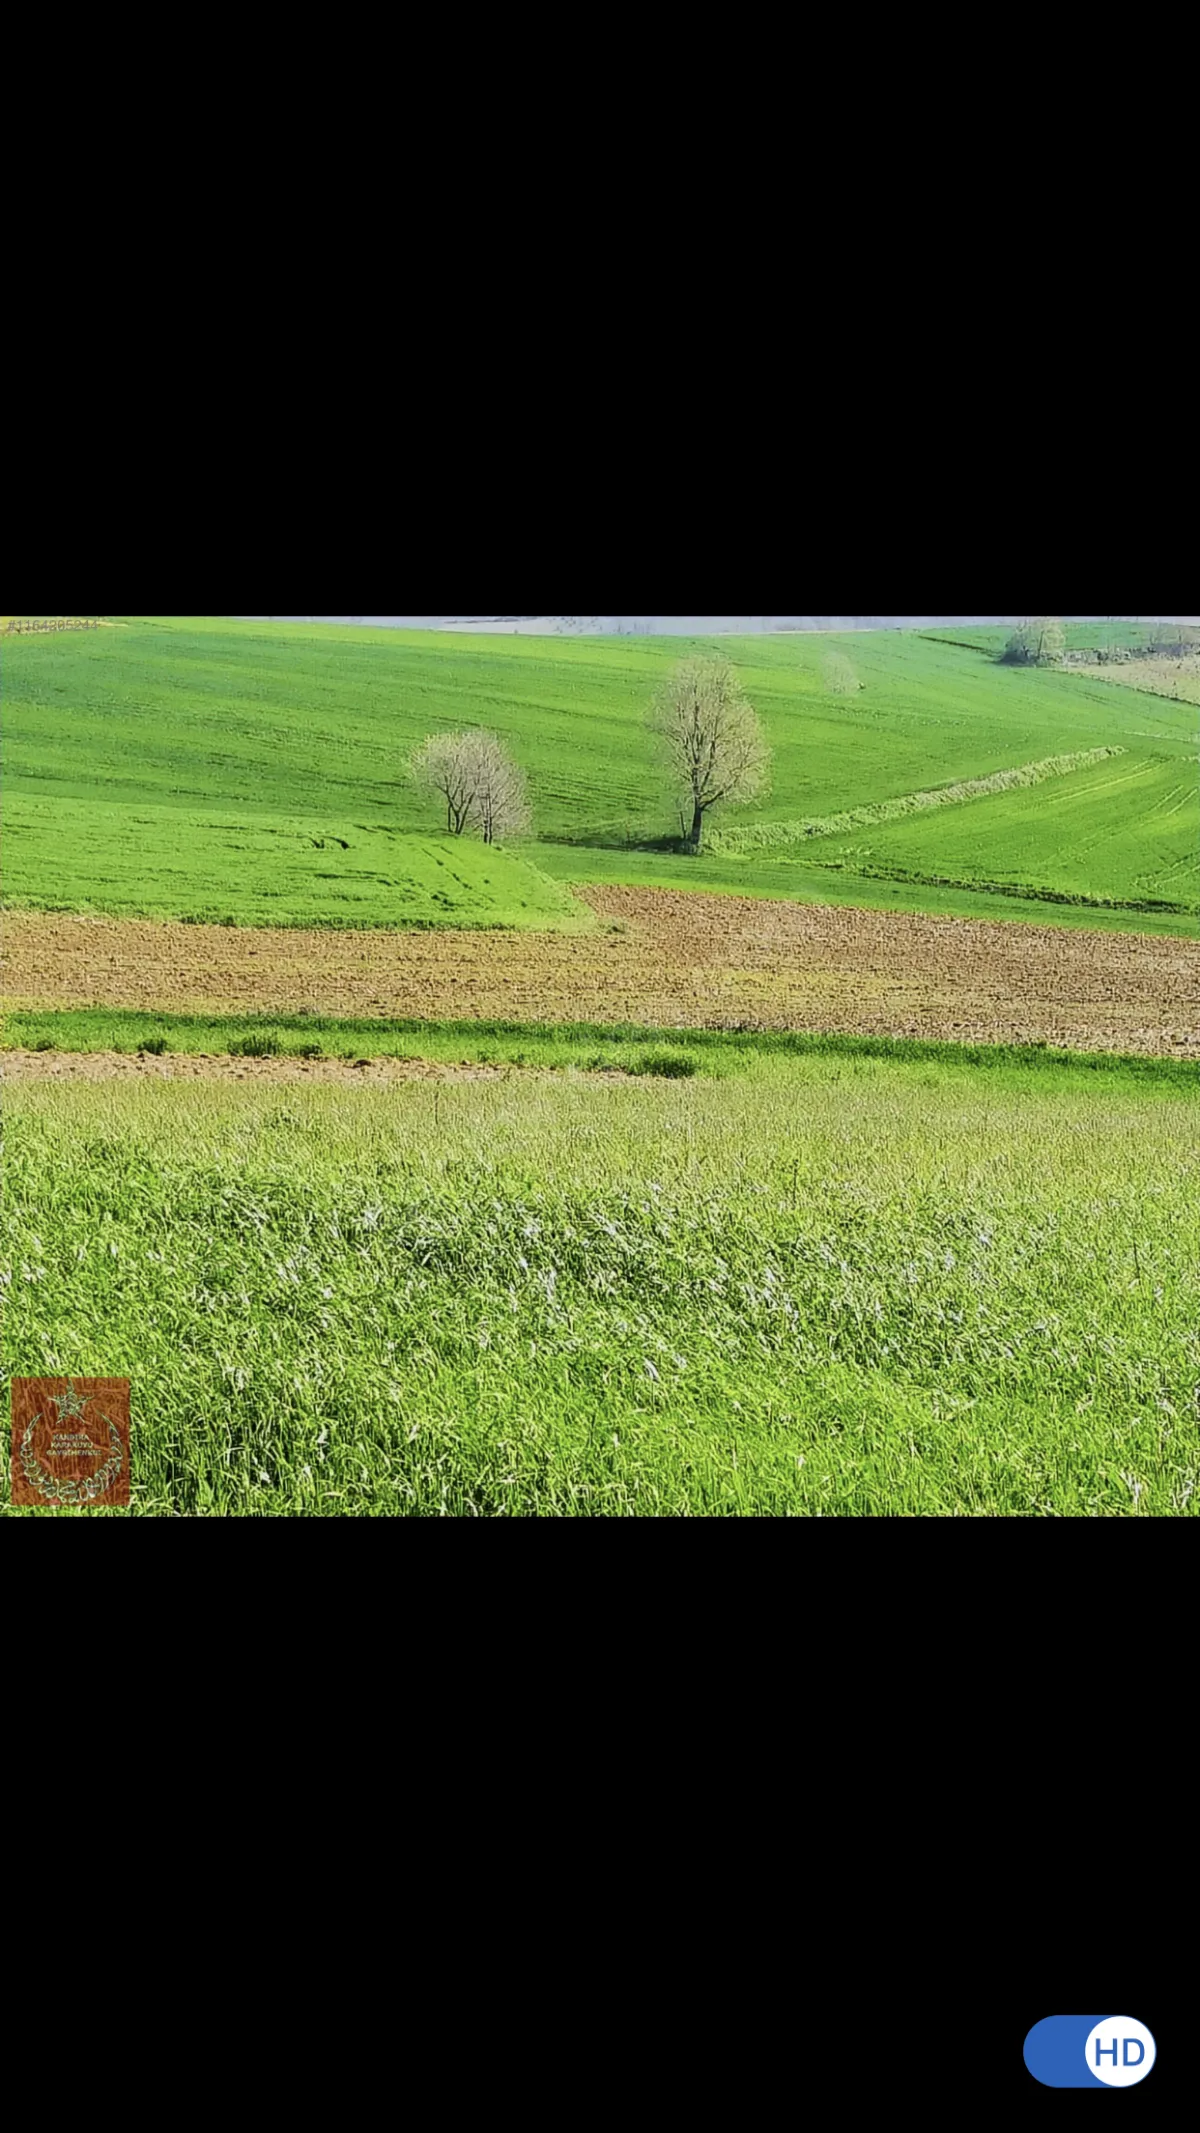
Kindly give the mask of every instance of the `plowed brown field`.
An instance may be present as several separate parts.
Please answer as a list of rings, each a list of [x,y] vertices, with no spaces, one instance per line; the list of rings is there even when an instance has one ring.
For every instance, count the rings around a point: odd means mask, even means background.
[[[547,1078],[554,1070],[499,1064],[461,1065],[435,1061],[376,1058],[358,1061],[274,1057],[258,1059],[216,1054],[135,1055],[110,1051],[82,1052],[34,1052],[16,1049],[0,1054],[0,1077],[61,1080],[160,1079],[236,1079],[257,1083],[371,1083],[405,1081],[461,1082],[521,1078]],[[636,1077],[606,1067],[604,1079],[628,1081]]]
[[[262,930],[28,913],[8,914],[4,923],[6,993],[12,1007],[122,1006],[177,1011],[315,1011],[327,1014],[713,1026],[738,1025],[980,1041],[1037,1041],[1081,1048],[1165,1054],[1200,1046],[1200,941],[818,906],[605,885],[578,890],[599,917],[625,930],[571,935]]]

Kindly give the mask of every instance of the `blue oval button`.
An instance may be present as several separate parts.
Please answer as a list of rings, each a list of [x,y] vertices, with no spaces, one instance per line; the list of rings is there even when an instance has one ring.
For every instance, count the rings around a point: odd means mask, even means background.
[[[1029,2072],[1043,2085],[1060,2088],[1132,2086],[1150,2072],[1156,2056],[1153,2036],[1136,2018],[1092,2015],[1060,2015],[1043,2018],[1030,2029],[1024,2041],[1023,2056]]]
[[[1088,2067],[1085,2054],[1086,2041],[1092,2030],[1103,2017],[1092,2015],[1057,2015],[1044,2018],[1032,2027],[1025,2038],[1023,2055],[1028,2071],[1043,2085],[1054,2087],[1104,2087]]]

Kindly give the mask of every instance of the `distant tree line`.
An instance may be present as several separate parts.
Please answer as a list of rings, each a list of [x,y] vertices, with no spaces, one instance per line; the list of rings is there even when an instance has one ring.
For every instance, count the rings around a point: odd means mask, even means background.
[[[1200,628],[1182,622],[1164,621],[1148,625],[1140,643],[1121,639],[1118,635],[1067,651],[1065,626],[1060,618],[1035,618],[1024,622],[1012,631],[1000,656],[1003,664],[1049,666],[1061,664],[1122,663],[1148,657],[1183,659],[1200,649]],[[1111,626],[1115,631],[1118,618],[1111,618]]]
[[[1146,649],[1151,654],[1165,657],[1182,659],[1200,650],[1200,628],[1178,622],[1163,622],[1152,626],[1147,635]]]

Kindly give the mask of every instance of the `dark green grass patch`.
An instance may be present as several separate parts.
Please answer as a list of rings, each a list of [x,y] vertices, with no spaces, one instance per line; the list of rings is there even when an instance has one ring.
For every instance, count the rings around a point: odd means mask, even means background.
[[[634,1069],[635,1072],[646,1077],[673,1080],[685,1079],[695,1075],[698,1070],[699,1062],[695,1055],[676,1049],[659,1048],[638,1054]]]
[[[1060,1088],[1082,1088],[1113,1079],[1200,1096],[1200,1060],[1059,1049],[1040,1042],[1012,1045],[763,1030],[742,1024],[726,1029],[666,1029],[632,1024],[608,1026],[583,1022],[540,1025],[494,1019],[429,1021],[411,1018],[338,1018],[314,1014],[210,1016],[98,1009],[10,1011],[4,1017],[0,1048],[67,1051],[149,1051],[159,1038],[171,1051],[215,1055],[319,1057],[325,1054],[474,1063],[619,1069],[671,1077],[753,1074],[775,1064],[827,1061],[849,1069],[875,1061],[912,1069],[980,1073],[1002,1080],[1035,1078]]]

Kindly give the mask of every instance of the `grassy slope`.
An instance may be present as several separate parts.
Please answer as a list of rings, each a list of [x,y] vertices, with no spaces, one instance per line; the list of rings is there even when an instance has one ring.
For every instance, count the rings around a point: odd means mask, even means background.
[[[337,927],[509,927],[578,931],[589,923],[589,914],[569,892],[520,855],[472,840],[404,835],[345,816],[310,814],[304,821],[217,805],[204,809],[25,796],[19,786],[7,794],[4,815],[4,885],[8,904],[167,918],[184,913],[199,920]]]
[[[1133,903],[1156,896],[1200,910],[1200,836],[1197,832],[1196,767],[1179,757],[1140,757],[1129,754],[1035,787],[973,800],[957,808],[915,816],[827,841],[831,857],[852,871],[863,864],[909,874],[940,873],[953,879],[1028,885]]]
[[[130,809],[131,817],[96,815],[84,872],[116,908],[133,908],[145,889],[145,855],[131,815],[174,808],[182,819],[168,892],[179,911],[213,910],[212,883],[232,871],[204,821],[323,823],[339,831],[428,832],[432,812],[406,784],[400,766],[410,744],[429,731],[481,722],[503,732],[530,773],[541,836],[576,841],[528,848],[534,862],[566,879],[614,878],[1000,915],[969,890],[928,891],[824,873],[804,858],[678,859],[618,849],[624,838],[669,833],[675,825],[642,719],[649,696],[682,649],[678,641],[492,639],[159,619],[98,633],[12,641],[4,646],[7,805],[31,798]],[[831,812],[1101,744],[1126,748],[1131,769],[1147,763],[1165,771],[1195,753],[1195,711],[1085,677],[1002,669],[978,653],[918,635],[881,634],[844,640],[867,687],[853,700],[826,695],[820,673],[829,638],[722,640],[762,713],[776,752],[772,798],[740,819],[786,820]],[[1193,789],[1156,842],[1148,893],[1170,895],[1200,837],[1200,808]],[[13,814],[20,894],[60,903],[61,839],[21,839],[21,816]],[[217,899],[237,917],[253,916],[267,890],[281,920],[312,911],[306,886],[281,886],[263,870],[245,901],[235,883]],[[1068,887],[1095,894],[1095,850],[1076,877],[1067,863]],[[1123,858],[1098,893],[1116,894],[1130,871]],[[946,808],[927,829],[935,846],[957,811]],[[1003,915],[1046,918],[1048,906],[1026,912],[1004,900]],[[1144,918],[1140,925],[1179,931],[1179,920]],[[1029,804],[1043,806],[1054,790],[1043,786]],[[379,922],[394,922],[385,896]]]
[[[1067,648],[1073,652],[1096,651],[1142,647],[1146,641],[1148,624],[1123,620],[1103,621],[1071,622],[1064,625]],[[991,625],[930,627],[923,632],[931,641],[960,643],[996,654],[1002,650],[1011,632],[1011,626]]]
[[[136,1513],[1011,1515],[1195,1515],[1200,1502],[1194,1402],[1200,1375],[1200,1186],[1194,1106],[1129,1077],[1026,1072],[1023,1086],[960,1064],[828,1054],[769,1062],[745,1079],[640,1086],[552,1081],[387,1090],[14,1087],[3,1217],[11,1255],[5,1365],[14,1374],[131,1375]]]

